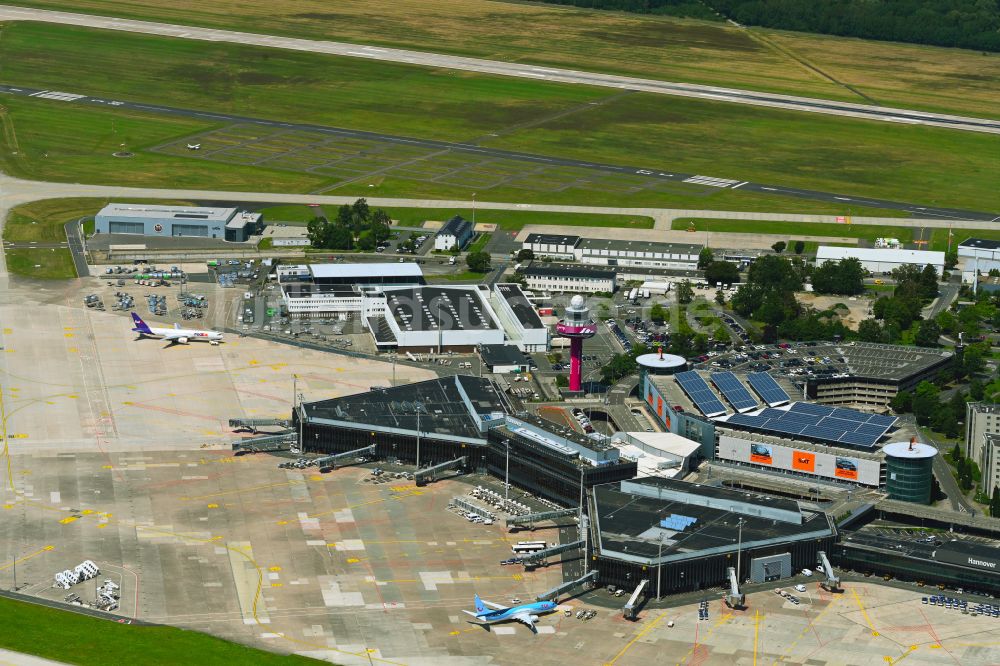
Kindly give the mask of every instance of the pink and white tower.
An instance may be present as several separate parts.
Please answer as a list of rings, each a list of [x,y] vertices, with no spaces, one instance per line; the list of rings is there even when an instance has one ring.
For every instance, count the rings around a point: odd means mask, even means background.
[[[590,310],[582,296],[577,295],[572,298],[569,306],[565,310],[563,318],[559,320],[556,326],[556,331],[561,335],[570,339],[570,367],[569,390],[575,392],[582,391],[582,356],[583,340],[594,336],[597,331],[597,325],[590,315]]]

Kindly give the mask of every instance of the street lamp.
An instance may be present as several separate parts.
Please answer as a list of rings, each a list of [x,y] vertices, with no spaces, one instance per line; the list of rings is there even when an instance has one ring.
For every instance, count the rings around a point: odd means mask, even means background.
[[[509,457],[510,443],[509,439],[505,439],[506,456],[505,467],[505,483],[504,506],[504,510],[508,511],[509,483]]]

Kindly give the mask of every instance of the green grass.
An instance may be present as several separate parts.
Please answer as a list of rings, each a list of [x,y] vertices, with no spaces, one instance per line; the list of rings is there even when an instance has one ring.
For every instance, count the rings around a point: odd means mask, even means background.
[[[380,4],[374,12],[370,0],[282,0],[175,0],[169,3],[156,0],[23,0],[18,4],[314,39],[331,39],[538,64],[857,101],[865,101],[838,81],[861,90],[880,104],[997,116],[996,90],[1000,82],[1000,55],[973,51],[898,44],[733,26],[726,23],[684,20],[520,2],[497,2],[490,0],[401,0]]]
[[[697,231],[739,233],[749,233],[782,236],[782,240],[789,239],[789,248],[793,245],[795,239],[807,236],[857,238],[873,241],[880,237],[898,238],[902,243],[913,243],[913,229],[908,227],[856,224],[832,224],[776,221],[718,219],[676,218],[670,227],[675,230],[685,230],[693,223]]]
[[[492,235],[488,233],[481,233],[471,245],[467,248],[467,252],[470,253],[476,252],[484,250]]]
[[[32,249],[22,248],[8,249],[4,250],[8,270],[11,274],[34,278],[50,280],[76,279],[77,275],[70,250],[66,248],[46,248]]]
[[[300,204],[289,204],[285,205],[279,205],[262,208],[259,212],[263,213],[265,223],[269,224],[277,222],[292,224],[305,225],[317,215],[314,209],[306,205]]]
[[[486,274],[466,270],[460,273],[441,275],[432,275],[427,277],[429,282],[458,281],[465,281],[480,282]],[[464,259],[457,260],[463,264],[464,264]]]
[[[88,237],[93,235],[96,230],[96,221],[92,218],[83,221],[82,227],[84,235]]]
[[[239,166],[147,152],[143,149],[172,138],[210,129],[216,126],[195,121],[116,110],[70,106],[63,102],[5,96],[0,111],[0,169],[11,175],[27,179],[134,186],[210,189],[241,191],[309,191],[328,181],[318,176],[256,167]],[[135,156],[131,158],[117,158],[112,156],[123,142]]]
[[[953,250],[961,243],[970,238],[976,238],[988,240],[1000,240],[1000,230],[982,229],[952,229],[951,246]],[[928,229],[931,233],[930,240],[925,249],[935,251],[947,251],[949,243],[949,231],[945,229],[936,228],[938,229]]]
[[[623,227],[641,229],[653,229],[653,218],[643,216],[561,213],[557,212],[489,210],[477,209],[475,214],[476,224],[485,223],[496,224],[498,229],[509,232],[518,231],[527,224],[608,227]],[[458,214],[471,221],[473,217],[471,206],[467,208],[410,208],[382,207],[399,226],[410,227],[419,227],[429,220],[444,221]]]
[[[236,45],[187,41],[35,23],[8,24],[0,41],[4,82],[215,111],[231,111],[273,119],[303,121],[425,138],[464,141],[484,137],[487,146],[608,163],[667,169],[934,205],[1000,211],[1000,189],[995,187],[995,174],[1000,172],[1000,136],[876,122],[640,93],[622,95],[610,90]],[[112,136],[110,115],[51,102],[58,111],[34,122],[39,134],[29,144],[14,124],[35,173],[63,171],[61,178],[104,182],[136,170],[132,180],[150,180],[149,168],[154,164],[161,184],[203,184],[207,176],[232,189],[315,191],[322,177],[142,153],[128,166],[95,159],[131,131],[127,146],[140,149],[172,136],[206,130],[206,124],[173,118],[148,126],[149,119],[135,117]],[[490,199],[618,204],[869,214],[872,210],[732,191],[716,194],[683,185],[630,193],[604,192],[589,186],[553,194],[509,187],[488,190]],[[471,194],[470,189],[389,178],[342,187],[332,192],[437,196],[447,190]],[[82,135],[59,131],[59,124],[89,113]],[[68,165],[56,158],[68,150],[88,153],[80,164]],[[16,113],[16,106],[39,102],[7,99]],[[48,157],[28,149],[34,144],[48,150]],[[82,162],[97,161],[90,174]]]
[[[275,665],[322,664],[306,657],[270,653],[196,632],[170,627],[128,625],[0,597],[0,613],[5,619],[6,628],[0,635],[0,647],[59,661],[84,666],[105,666],[109,664],[147,664],[168,665],[197,664],[201,666],[230,666],[234,664]]]
[[[257,249],[261,251],[268,250],[273,248],[273,238],[269,237],[265,237],[258,242]]]

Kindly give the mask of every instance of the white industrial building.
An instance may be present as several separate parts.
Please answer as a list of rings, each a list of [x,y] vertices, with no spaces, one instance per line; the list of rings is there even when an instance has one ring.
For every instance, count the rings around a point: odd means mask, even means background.
[[[474,229],[472,223],[459,216],[455,216],[448,221],[441,229],[436,232],[434,243],[434,250],[447,251],[456,247],[460,250],[464,249],[474,235]]]
[[[837,261],[847,258],[855,258],[859,260],[864,268],[874,274],[878,275],[889,272],[903,265],[915,265],[922,268],[929,264],[940,274],[944,271],[945,259],[945,252],[898,249],[887,249],[823,246],[818,247],[816,259],[816,264],[821,265],[828,261]]]
[[[549,328],[544,325],[536,311],[517,284],[496,284],[489,301],[507,333],[508,343],[526,352],[545,351],[549,349]]]
[[[1000,241],[974,238],[969,238],[960,243],[957,248],[957,252],[962,272],[963,283],[971,284],[975,283],[977,275],[984,275],[995,269],[1000,269]]]
[[[433,353],[445,351],[470,352],[482,345],[504,345],[505,332],[488,301],[488,288],[477,285],[444,287],[429,286],[387,288],[383,290],[386,304],[384,316],[367,318],[366,322],[379,346]]]
[[[529,289],[547,292],[596,293],[606,292],[610,293],[615,290],[616,280],[616,275],[614,270],[601,269],[572,266],[562,266],[535,264],[521,271]]]
[[[704,246],[695,244],[670,243],[630,240],[591,239],[572,235],[541,234],[531,233],[522,242],[522,249],[531,249],[536,258],[548,257],[554,259],[571,260],[586,264],[614,266],[689,270],[696,268],[700,252]]]
[[[658,433],[642,432],[619,432],[612,436],[611,443],[625,456],[638,461],[638,477],[652,476],[671,477],[686,474],[690,469],[692,460],[697,456],[700,449],[700,443],[670,432]]]

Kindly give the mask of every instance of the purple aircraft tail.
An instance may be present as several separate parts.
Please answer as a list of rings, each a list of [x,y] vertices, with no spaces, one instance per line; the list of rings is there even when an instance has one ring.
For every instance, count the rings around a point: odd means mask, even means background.
[[[135,332],[146,334],[151,334],[151,331],[147,324],[133,311],[131,314],[134,323],[134,327],[132,330]]]

